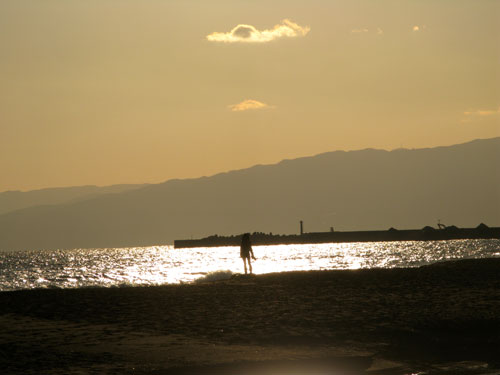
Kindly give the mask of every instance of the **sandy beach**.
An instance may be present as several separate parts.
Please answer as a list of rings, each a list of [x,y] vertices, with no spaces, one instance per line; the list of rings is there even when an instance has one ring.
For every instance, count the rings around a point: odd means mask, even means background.
[[[0,293],[0,374],[328,374],[500,374],[500,258],[489,259],[452,261],[411,269],[389,269],[295,272],[250,276],[236,275],[230,279],[206,283],[147,287],[30,290]]]

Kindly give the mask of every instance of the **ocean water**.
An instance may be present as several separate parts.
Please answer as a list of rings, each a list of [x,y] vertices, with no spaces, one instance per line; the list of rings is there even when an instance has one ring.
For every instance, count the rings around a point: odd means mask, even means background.
[[[185,283],[228,278],[233,274],[243,272],[243,265],[239,255],[239,247],[175,249],[171,246],[153,246],[146,247],[88,249],[0,252],[0,291],[41,288],[112,287]],[[474,258],[500,257],[500,240],[453,240],[443,241],[413,242],[415,241],[295,245],[253,246],[257,260],[253,262],[253,269],[256,274],[297,270],[319,270],[408,267],[415,267],[443,260]]]

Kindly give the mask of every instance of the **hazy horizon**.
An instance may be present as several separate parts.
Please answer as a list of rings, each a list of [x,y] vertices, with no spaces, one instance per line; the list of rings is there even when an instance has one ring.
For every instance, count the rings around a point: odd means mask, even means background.
[[[4,213],[0,215],[0,249],[95,248],[141,246],[170,243],[176,239],[197,238],[215,234],[223,235],[250,232],[294,233],[300,220],[304,220],[306,232],[322,232],[334,227],[336,231],[361,230],[413,229],[436,224],[439,220],[446,225],[461,227],[475,227],[481,223],[495,227],[500,225],[500,176],[497,166],[500,155],[500,137],[452,146],[422,149],[386,151],[371,149],[348,152],[329,152],[310,157],[298,158],[271,165],[263,165],[198,179],[179,179],[143,187],[99,188],[81,188],[40,191],[12,194],[0,194],[0,205]]]
[[[377,148],[369,147],[360,149],[344,150],[339,149],[326,151],[311,155],[304,155],[291,158],[286,158],[276,161],[278,162],[264,163],[259,163],[243,167],[236,169],[217,171],[212,174],[206,175],[190,176],[182,178],[173,177],[168,179],[156,182],[152,182],[144,181],[146,182],[127,183],[127,182],[108,185],[89,184],[61,186],[49,186],[26,190],[10,190],[0,191],[0,193],[13,192],[26,192],[42,190],[59,189],[86,187],[94,187],[103,188],[105,187],[135,185],[139,187],[143,185],[145,186],[164,183],[173,180],[196,179],[215,176],[219,174],[229,173],[235,171],[249,169],[253,167],[278,164],[283,161],[290,160],[312,157],[331,152],[353,152],[367,150],[373,150],[390,152],[400,150],[415,150],[429,148],[449,147],[457,145],[455,144],[448,145],[440,145],[433,147],[411,148],[401,148],[401,147],[390,149]],[[466,144],[474,141],[498,138],[500,137],[490,137],[492,138],[480,139],[473,139],[459,144]]]
[[[447,147],[456,146],[456,144],[452,144],[448,145],[440,145],[433,147],[410,148],[400,147],[388,149],[368,147],[360,149],[344,150],[330,150],[311,155],[301,155],[291,158],[286,158],[270,163],[259,163],[241,167],[241,168],[218,171],[208,175],[189,176],[182,178],[174,177],[160,181],[154,182],[145,181],[143,182],[130,183],[126,182],[107,185],[89,184],[61,186],[47,186],[33,189],[23,190],[8,190],[0,191],[0,193],[15,192],[26,192],[42,190],[75,188],[82,187],[91,187],[95,186],[100,188],[123,185],[124,186],[131,185],[144,186],[164,183],[173,180],[186,180],[197,179],[207,177],[212,177],[221,174],[233,172],[235,171],[249,169],[253,167],[265,165],[274,165],[286,160],[291,160],[312,157],[326,153],[333,152],[353,152],[367,150],[387,151],[388,152],[400,150],[415,150],[429,148]],[[482,139],[471,139],[470,140],[459,144],[464,144]],[[493,137],[488,139],[500,138],[498,137]]]
[[[177,178],[193,178],[337,150],[424,148],[457,144],[473,140],[500,136],[499,2],[491,1],[336,1],[228,1],[119,1],[6,0],[0,3],[0,168],[0,191],[37,189],[68,186],[158,183]]]

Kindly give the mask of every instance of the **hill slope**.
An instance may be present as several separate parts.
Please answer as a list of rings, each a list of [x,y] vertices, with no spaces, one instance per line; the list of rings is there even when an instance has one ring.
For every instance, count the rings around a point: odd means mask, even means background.
[[[173,180],[139,189],[63,205],[35,207],[0,215],[0,250],[88,247],[114,247],[173,243],[174,239],[206,236],[212,234],[227,234],[258,231],[281,233],[298,232],[298,220],[305,220],[305,231],[327,231],[332,226],[339,230],[353,230],[399,228],[420,228],[426,225],[435,225],[438,218],[448,225],[475,226],[482,222],[492,226],[500,226],[500,138],[473,141],[460,145],[427,149],[383,151],[370,149],[350,152],[336,151],[305,158],[286,160],[274,165],[259,166],[197,179]]]
[[[89,199],[102,194],[117,193],[135,189],[146,186],[142,185],[122,184],[124,185],[115,185],[100,187],[91,185],[87,186],[52,188],[43,189],[24,192],[20,191],[6,191],[0,193],[0,214],[39,205],[50,205],[67,203],[85,199]]]

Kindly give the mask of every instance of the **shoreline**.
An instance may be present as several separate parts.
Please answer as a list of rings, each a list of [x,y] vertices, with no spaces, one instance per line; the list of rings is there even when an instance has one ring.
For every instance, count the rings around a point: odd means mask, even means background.
[[[339,368],[350,374],[399,374],[422,371],[431,374],[458,372],[465,374],[487,374],[500,368],[497,349],[500,345],[500,257],[439,262],[417,268],[374,269],[284,272],[250,276],[238,275],[226,280],[191,284],[113,288],[43,289],[0,292],[0,364],[7,374],[53,373],[62,374],[78,371],[134,374],[207,373],[261,373],[270,368],[318,369]]]

